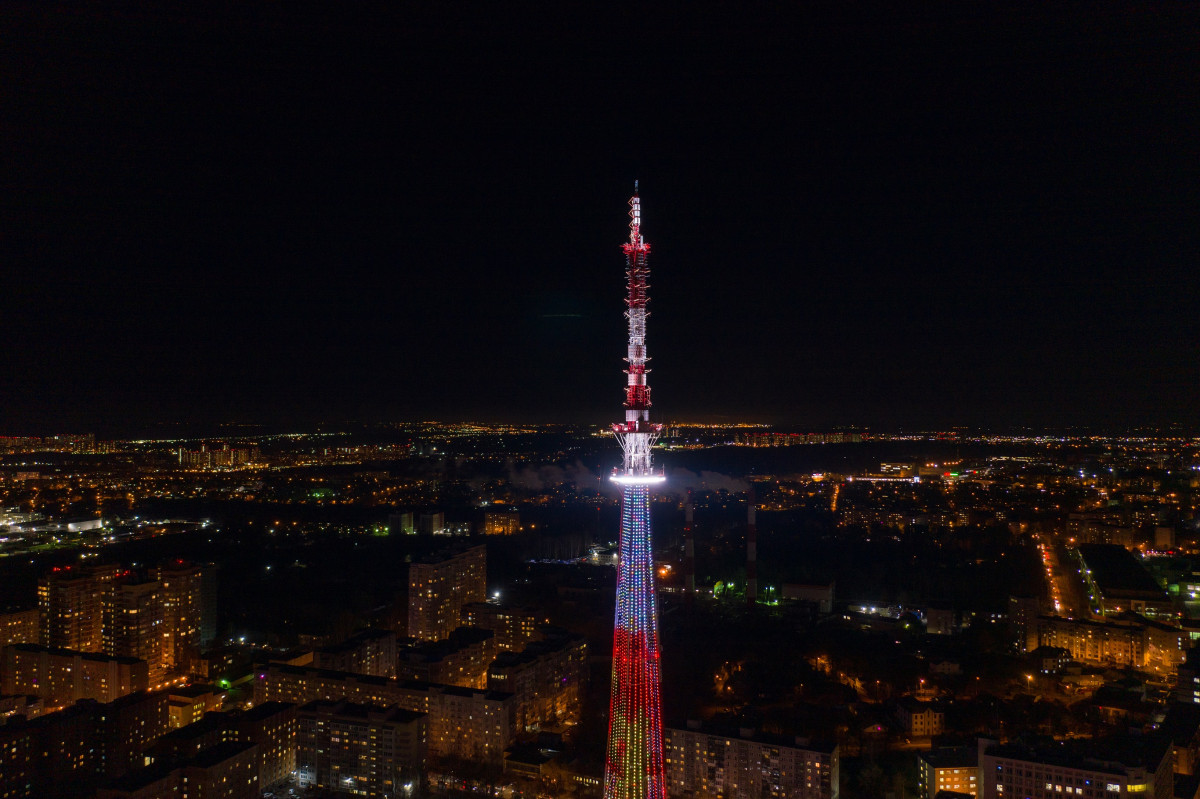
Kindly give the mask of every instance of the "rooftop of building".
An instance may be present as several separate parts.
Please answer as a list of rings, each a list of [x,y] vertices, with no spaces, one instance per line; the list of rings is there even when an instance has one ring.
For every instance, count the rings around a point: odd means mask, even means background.
[[[505,761],[535,767],[541,766],[558,757],[559,753],[553,750],[541,748],[534,744],[518,744],[505,751]]]
[[[146,702],[165,701],[165,694],[144,691],[140,691],[120,697],[109,703],[101,703],[94,699],[80,699],[73,704],[60,710],[28,719],[22,715],[15,715],[8,718],[8,724],[52,725],[78,718],[99,718],[103,720],[108,713],[123,711]],[[36,703],[45,701],[31,697]]]
[[[1049,622],[1063,625],[1087,627],[1100,629],[1104,628],[1121,629],[1129,631],[1135,631],[1143,629],[1144,625],[1143,621],[1134,622],[1127,618],[1120,618],[1110,617],[1103,620],[1079,618],[1070,618],[1043,614],[1038,617],[1039,621]]]
[[[187,699],[193,699],[214,693],[216,689],[211,685],[200,683],[169,689],[168,693],[171,698],[180,697]]]
[[[1167,600],[1165,592],[1129,550],[1118,544],[1079,544],[1078,550],[1094,581],[1104,595],[1117,595],[1159,600]]]
[[[302,715],[320,714],[344,718],[351,718],[363,721],[379,721],[406,724],[411,723],[427,715],[421,712],[406,710],[395,705],[385,706],[355,703],[344,700],[333,701],[327,700],[315,700],[299,707],[298,713]]]
[[[768,745],[795,749],[829,755],[838,748],[835,742],[816,741],[800,736],[789,736],[766,733],[755,729],[734,727],[688,719],[686,727],[668,728],[682,732],[694,733],[737,740],[745,740]]]
[[[335,680],[418,692],[433,692],[461,696],[481,696],[492,701],[503,701],[514,697],[513,693],[467,688],[418,680],[403,680],[304,666],[293,666],[282,664],[273,664],[259,671],[260,678],[270,672]]]
[[[1170,741],[1164,736],[1117,736],[1113,737],[1083,740],[1057,741],[1042,739],[985,745],[984,753],[992,757],[1007,758],[1123,776],[1130,769],[1144,769],[1153,773],[1170,753]]]
[[[98,705],[102,709],[118,710],[146,703],[164,702],[164,707],[168,697],[165,692],[140,690],[116,698],[110,703]]]
[[[211,768],[256,747],[255,743],[236,741],[228,741],[204,750],[180,765],[184,767]]]
[[[252,708],[237,715],[236,720],[243,721],[260,721],[271,717],[297,707],[295,703],[276,701],[267,701],[259,704]]]
[[[175,743],[185,743],[204,736],[213,732],[224,730],[229,727],[230,716],[222,712],[207,712],[200,720],[168,732],[158,738],[159,742],[165,745]]]
[[[5,648],[18,651],[32,653],[45,653],[56,656],[71,657],[79,656],[81,659],[96,662],[115,662],[122,665],[130,665],[146,662],[136,658],[121,656],[111,656],[101,653],[83,652],[56,647],[52,647],[28,643],[20,643],[11,645]]]
[[[373,628],[366,628],[355,633],[340,643],[322,647],[316,651],[323,654],[336,655],[351,651],[370,641],[377,641],[395,637],[395,633],[391,631]]]
[[[486,554],[486,544],[471,545],[467,544],[457,544],[426,555],[414,561],[412,565],[435,565],[444,563],[467,554],[475,554],[478,550]]]
[[[1174,702],[1169,705],[1164,719],[1160,725],[1159,731],[1170,738],[1177,745],[1189,745],[1194,738],[1200,733],[1200,705],[1189,702]]]
[[[169,763],[157,763],[150,766],[132,771],[120,777],[109,780],[102,784],[103,787],[132,793],[146,788],[169,777],[175,770],[175,764]]]
[[[897,699],[897,705],[908,712],[915,713],[922,713],[931,710],[935,712],[941,712],[942,708],[932,702],[921,700],[911,696],[905,696]]]
[[[408,661],[419,661],[428,663],[440,661],[470,647],[475,646],[495,637],[494,631],[478,627],[460,626],[451,632],[447,638],[436,641],[419,641],[407,646],[400,654],[401,658]]]
[[[78,720],[84,720],[89,721],[95,719],[99,708],[103,706],[94,699],[83,699],[66,708],[30,719],[22,715],[15,715],[8,718],[6,724],[0,726],[0,728],[10,732],[19,729],[49,727]]]
[[[462,612],[464,616],[470,611],[499,616],[510,615],[540,618],[544,612],[535,606],[516,606],[494,601],[481,601],[469,603],[463,606]]]
[[[1177,624],[1165,622],[1154,619],[1150,619],[1142,615],[1126,611],[1119,614],[1117,618],[1155,630],[1170,633],[1177,633],[1184,634],[1183,627]]]
[[[918,755],[919,759],[935,768],[961,768],[965,767],[974,768],[978,763],[978,747],[963,746],[961,747],[944,747],[922,752]]]
[[[35,695],[21,694],[5,695],[7,694],[0,694],[0,707],[7,706],[21,708],[44,704],[44,698]]]
[[[539,658],[551,654],[559,653],[586,644],[586,636],[568,633],[564,635],[549,635],[542,640],[529,642],[524,649],[519,652],[500,652],[491,666],[498,669],[508,668],[534,662]]]

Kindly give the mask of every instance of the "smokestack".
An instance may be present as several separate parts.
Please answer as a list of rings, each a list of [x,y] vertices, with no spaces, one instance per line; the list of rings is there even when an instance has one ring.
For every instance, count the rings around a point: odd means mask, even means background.
[[[684,543],[685,603],[689,606],[693,603],[695,592],[695,568],[692,494],[689,489],[685,505]]]
[[[753,607],[756,603],[758,583],[757,579],[756,546],[757,533],[756,526],[756,496],[754,486],[751,485],[748,498],[747,520],[748,524],[747,535],[747,582],[746,599],[749,606]]]

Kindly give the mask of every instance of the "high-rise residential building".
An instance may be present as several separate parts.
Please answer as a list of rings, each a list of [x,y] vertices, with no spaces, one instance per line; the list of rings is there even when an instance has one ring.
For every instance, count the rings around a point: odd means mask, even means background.
[[[397,659],[397,677],[473,688],[484,688],[487,683],[487,669],[499,653],[493,631],[472,627],[459,627],[444,640],[419,642],[402,648]]]
[[[516,733],[517,699],[510,693],[436,684],[418,681],[390,679],[310,668],[272,664],[257,670],[254,681],[254,702],[275,701],[306,703],[316,700],[345,701],[388,707],[394,705],[404,709],[429,714],[429,756],[464,759],[480,763],[501,764],[505,749],[513,743]]]
[[[221,711],[207,714],[199,720],[162,735],[151,748],[150,753],[154,761],[162,763],[174,763],[186,760],[205,750],[226,742],[239,740],[237,732],[229,722],[229,715]]]
[[[104,705],[88,700],[31,721],[19,719],[0,726],[0,797],[7,799],[49,799],[88,796],[102,780],[121,777],[142,764],[150,743],[166,729],[165,695],[141,692]]]
[[[420,534],[427,535],[441,535],[445,534],[446,528],[444,512],[433,512],[431,513],[421,514],[418,518],[418,530]]]
[[[108,589],[119,570],[109,565],[89,568],[71,567],[56,567],[39,581],[38,591],[41,626],[40,642],[45,645],[82,652],[104,652],[104,603]]]
[[[409,574],[408,613],[408,633],[410,637],[428,641],[435,641],[448,637],[453,630],[460,626],[461,611],[465,605],[475,602],[483,602],[486,597],[486,545],[471,547],[433,555],[411,564]]]
[[[297,730],[296,705],[292,703],[264,702],[245,712],[209,712],[199,720],[161,736],[148,752],[156,763],[167,766],[177,765],[192,759],[205,751],[230,742],[248,743],[256,746],[256,769],[257,781],[264,789],[288,778],[295,769],[295,757],[297,742]]]
[[[229,741],[204,750],[184,762],[157,765],[128,774],[101,787],[94,795],[96,799],[193,799],[257,799],[261,794],[257,769],[257,746],[252,743]]]
[[[819,746],[804,739],[757,734],[753,730],[723,731],[705,727],[697,722],[689,722],[687,729],[669,728],[664,731],[668,791],[671,796],[695,796],[760,797],[767,799],[838,799],[840,759],[837,745]]]
[[[31,721],[16,720],[0,727],[0,795],[10,799],[40,799],[47,797],[87,796],[104,775],[103,747],[98,745],[99,732],[94,703],[80,703],[64,710],[43,716]]]
[[[0,694],[22,694],[42,697],[50,706],[66,706],[83,698],[110,703],[123,696],[150,688],[148,667],[145,661],[133,658],[80,652],[31,644],[19,644],[3,648],[0,666]]]
[[[462,611],[462,625],[476,627],[494,631],[499,651],[520,652],[527,644],[540,638],[539,626],[549,622],[547,618],[535,608],[515,608],[491,602],[483,602],[466,605]]]
[[[144,754],[155,741],[169,730],[168,699],[163,692],[138,692],[120,698],[110,703],[96,705],[99,731],[98,742],[104,746],[104,774],[112,778],[144,766]]]
[[[105,616],[104,649],[108,655],[135,658],[147,662],[151,685],[160,685],[165,675],[168,648],[170,639],[166,629],[164,597],[161,582],[154,581],[116,580],[108,592]]]
[[[1171,741],[1163,736],[1123,736],[1115,738],[1104,738],[1032,745],[1016,742],[1001,744],[991,740],[979,739],[978,750],[980,799],[1006,799],[1010,797],[1028,797],[1032,799],[1063,799],[1064,795],[1086,799],[1114,799],[1130,794],[1146,799],[1170,799],[1174,795]]]
[[[1178,702],[1194,704],[1200,704],[1200,648],[1193,647],[1187,650],[1184,661],[1177,670],[1177,679],[1174,691],[1174,699]]]
[[[414,520],[414,514],[410,511],[389,514],[388,521],[388,530],[390,535],[413,535],[417,532]]]
[[[516,534],[520,528],[520,514],[517,510],[487,511],[484,517],[484,534],[489,535],[502,535],[507,536]]]
[[[487,687],[493,690],[515,693],[518,701],[518,730],[532,731],[549,726],[572,728],[581,722],[583,695],[589,680],[586,637],[550,628],[542,641],[531,642],[521,653],[502,652],[487,669]]]
[[[0,799],[24,799],[30,796],[34,786],[38,756],[42,754],[38,745],[36,729],[22,719],[18,719],[14,723],[0,724]]]
[[[203,649],[213,644],[217,638],[218,608],[218,566],[214,564],[206,564],[202,571],[201,581],[202,585],[201,596],[200,647]]]
[[[39,611],[36,607],[31,609],[11,611],[0,613],[0,647],[21,643],[40,643]]]
[[[1010,596],[1008,607],[1008,620],[1012,638],[1012,645],[1018,653],[1030,652],[1038,648],[1038,620],[1041,613],[1041,604],[1039,599],[1035,597],[1028,597]]]
[[[296,704],[277,702],[265,702],[243,713],[233,715],[230,722],[237,732],[238,740],[255,744],[257,748],[259,785],[264,789],[289,779],[296,768],[299,727]]]
[[[258,782],[258,748],[255,744],[241,741],[231,741],[203,751],[178,768],[180,793],[175,795],[200,798],[215,797],[222,799],[257,799],[261,794]]]
[[[397,645],[395,633],[387,630],[367,629],[355,634],[339,644],[323,647],[313,652],[313,665],[318,668],[394,678],[397,674]]]
[[[1065,649],[1073,660],[1098,665],[1129,667],[1171,675],[1184,663],[1192,644],[1191,631],[1174,622],[1152,620],[1135,616],[1121,619],[1073,619],[1054,616],[1043,616],[1038,619],[1038,633],[1041,646]]]
[[[956,747],[952,748],[940,748],[920,753],[918,759],[921,799],[934,799],[941,791],[947,791],[974,796],[978,795],[978,752],[976,747]]]
[[[164,666],[169,671],[181,671],[190,657],[197,654],[202,646],[206,627],[215,627],[215,621],[210,618],[216,603],[213,595],[215,566],[189,563],[180,559],[161,566],[154,571],[154,576],[161,584],[164,630]]]
[[[394,707],[317,700],[303,706],[298,710],[299,728],[296,768],[300,787],[371,797],[400,797],[413,795],[425,770],[427,750],[427,714]]]
[[[39,587],[40,642],[46,646],[142,659],[148,663],[153,684],[158,684],[168,671],[182,671],[186,665],[186,656],[196,654],[207,636],[215,636],[215,567],[175,563],[154,570],[154,579],[141,579],[130,571],[114,566],[56,568],[41,579]]]

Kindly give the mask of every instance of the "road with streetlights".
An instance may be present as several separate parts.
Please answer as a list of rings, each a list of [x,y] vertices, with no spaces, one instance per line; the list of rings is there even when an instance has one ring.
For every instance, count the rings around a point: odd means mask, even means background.
[[[1088,618],[1090,614],[1086,594],[1073,562],[1065,557],[1065,548],[1060,545],[1054,545],[1042,542],[1039,546],[1048,584],[1054,614],[1071,618]]]

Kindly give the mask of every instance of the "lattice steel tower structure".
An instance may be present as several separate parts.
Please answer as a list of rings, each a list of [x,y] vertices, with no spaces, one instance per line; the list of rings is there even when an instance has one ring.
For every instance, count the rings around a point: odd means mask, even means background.
[[[648,293],[648,256],[650,248],[641,235],[640,201],[635,181],[635,192],[630,201],[630,240],[622,246],[626,259],[628,340],[625,421],[611,426],[624,452],[623,466],[614,471],[612,479],[623,488],[617,584],[608,747],[605,774],[604,799],[666,799],[666,786],[663,757],[658,624],[650,524],[650,487],[666,478],[652,469],[651,449],[662,428],[649,422],[650,393],[646,380],[647,373],[646,328]]]

